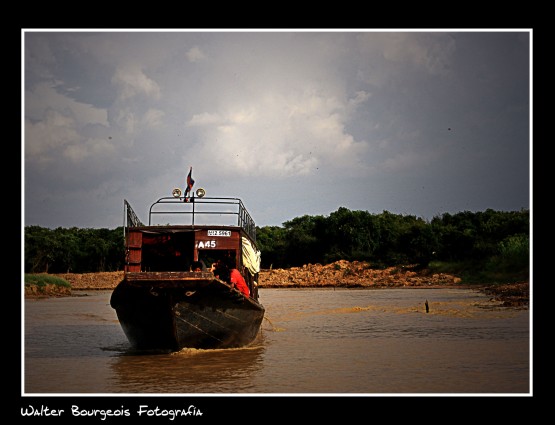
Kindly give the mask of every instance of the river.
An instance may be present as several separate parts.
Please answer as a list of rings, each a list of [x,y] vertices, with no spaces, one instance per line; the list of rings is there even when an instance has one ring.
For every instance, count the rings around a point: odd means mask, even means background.
[[[133,352],[109,303],[111,291],[79,291],[78,296],[43,299],[24,300],[22,350],[24,354],[22,380],[23,396],[116,395],[250,395],[260,396],[291,395],[446,395],[531,395],[531,325],[528,309],[510,309],[497,307],[482,293],[467,289],[405,288],[396,289],[260,289],[260,298],[267,311],[259,337],[252,346],[238,349],[214,350],[184,350],[177,353],[151,354]],[[428,300],[429,312],[424,309]]]

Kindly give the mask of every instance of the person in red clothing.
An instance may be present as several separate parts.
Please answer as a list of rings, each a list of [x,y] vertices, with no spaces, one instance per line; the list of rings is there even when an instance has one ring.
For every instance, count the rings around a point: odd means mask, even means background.
[[[232,288],[235,288],[241,292],[244,296],[249,297],[250,295],[250,291],[243,277],[239,271],[235,267],[235,261],[230,258],[226,258],[225,260],[221,260],[214,263],[211,269],[215,276],[220,279],[225,281],[230,284]]]
[[[250,291],[243,277],[240,273],[236,268],[231,268],[230,271],[230,278],[232,287],[235,287],[240,291],[247,297],[251,296],[250,295]]]

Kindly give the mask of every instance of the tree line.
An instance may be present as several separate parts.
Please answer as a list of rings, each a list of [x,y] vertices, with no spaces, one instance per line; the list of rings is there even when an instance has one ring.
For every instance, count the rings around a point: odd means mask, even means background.
[[[105,228],[96,229],[86,228],[64,228],[60,227],[53,229],[33,225],[25,227],[24,238],[24,267],[25,273],[79,273],[113,271],[123,270],[125,257],[125,251],[123,231],[123,226],[112,230]]]
[[[482,212],[461,212],[454,214],[446,213],[435,217],[429,222],[415,216],[394,214],[387,211],[375,215],[366,211],[353,211],[342,207],[328,216],[301,216],[286,222],[281,226],[269,226],[260,228],[257,233],[257,240],[262,252],[262,265],[266,268],[299,266],[310,263],[328,264],[341,259],[352,261],[367,261],[375,267],[410,265],[419,268],[447,266],[446,272],[470,272],[475,279],[478,270],[488,271],[487,280],[496,274],[510,275],[516,278],[527,278],[529,271],[529,210],[504,212],[488,209]]]
[[[470,264],[474,267],[493,267],[527,273],[529,266],[529,209],[507,212],[488,209],[482,212],[445,213],[428,221],[412,215],[400,215],[384,211],[378,214],[341,207],[328,216],[315,216],[305,215],[286,222],[281,226],[257,227],[257,242],[262,253],[262,268],[299,266],[310,263],[326,264],[342,259],[350,261],[367,261],[378,267],[397,265],[413,265],[417,267],[428,267],[431,262],[441,262],[453,264]],[[116,271],[124,269],[124,243],[123,228],[109,229],[58,228],[52,229],[36,226],[25,226],[24,268],[26,273],[46,272],[51,273]]]

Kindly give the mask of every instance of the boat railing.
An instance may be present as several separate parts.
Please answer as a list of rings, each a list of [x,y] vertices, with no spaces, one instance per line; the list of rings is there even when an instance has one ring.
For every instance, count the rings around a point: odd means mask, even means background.
[[[192,197],[188,198],[180,197],[162,197],[156,201],[150,206],[148,225],[166,225],[179,224],[193,225],[209,224],[232,225],[242,227],[252,240],[256,241],[256,226],[254,221],[242,202],[240,198],[204,197]],[[187,216],[188,220],[179,220],[179,222],[167,222],[163,223],[159,220],[173,218],[174,220],[176,216],[182,218]]]

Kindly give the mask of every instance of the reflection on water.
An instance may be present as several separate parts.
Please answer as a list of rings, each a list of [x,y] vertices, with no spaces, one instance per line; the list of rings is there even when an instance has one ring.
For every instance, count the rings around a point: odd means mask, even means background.
[[[26,394],[125,394],[323,394],[395,394],[416,393],[439,394],[449,393],[464,394],[525,394],[530,392],[530,327],[528,310],[504,309],[484,295],[470,290],[414,289],[355,290],[311,289],[264,289],[259,293],[267,311],[259,337],[251,346],[237,349],[209,350],[186,349],[176,353],[149,353],[132,351],[109,303],[110,291],[91,292],[77,297],[25,301],[24,389]],[[430,312],[424,309],[427,300]]]

